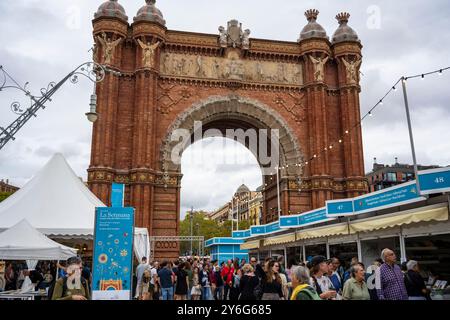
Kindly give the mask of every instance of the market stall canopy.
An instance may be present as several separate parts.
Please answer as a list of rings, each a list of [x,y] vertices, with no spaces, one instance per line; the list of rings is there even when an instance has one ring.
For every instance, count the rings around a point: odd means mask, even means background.
[[[84,184],[73,171],[61,153],[54,155],[48,163],[22,188],[4,201],[0,203],[0,231],[10,228],[25,218],[34,228],[47,235],[55,236],[80,236],[93,234],[95,207],[106,207]]]
[[[307,229],[297,232],[296,237],[297,240],[301,240],[317,238],[334,236],[341,235],[350,234],[349,230],[348,225],[344,223],[345,224],[336,224],[328,226],[310,229]]]
[[[296,241],[296,234],[294,233],[289,233],[291,234],[280,235],[282,236],[271,237],[264,240],[264,246],[274,245],[283,244]]]
[[[242,244],[241,243],[240,249],[243,250],[247,250],[256,249],[260,248],[260,240],[251,240],[253,241],[248,241]]]
[[[77,255],[77,250],[60,244],[50,239],[34,228],[32,226],[28,221],[24,219],[7,230],[0,233],[0,260],[64,260]]]
[[[444,206],[428,208],[406,212],[378,217],[366,219],[354,222],[350,224],[350,228],[351,232],[366,232],[398,226],[407,225],[414,223],[434,221],[447,221],[449,217],[449,210],[446,203]]]

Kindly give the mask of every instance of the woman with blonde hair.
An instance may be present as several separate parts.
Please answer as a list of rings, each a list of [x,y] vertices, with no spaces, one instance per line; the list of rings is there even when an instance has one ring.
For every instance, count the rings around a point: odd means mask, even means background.
[[[258,277],[254,274],[254,270],[252,264],[245,264],[242,268],[242,273],[243,273],[242,277],[240,281],[239,292],[240,292],[239,299],[240,300],[248,301],[257,300],[257,298],[255,295],[255,288],[259,285],[259,281]]]
[[[198,267],[194,267],[192,271],[193,275],[192,276],[192,281],[191,296],[192,300],[200,300],[200,298],[202,291],[199,276],[199,269]]]

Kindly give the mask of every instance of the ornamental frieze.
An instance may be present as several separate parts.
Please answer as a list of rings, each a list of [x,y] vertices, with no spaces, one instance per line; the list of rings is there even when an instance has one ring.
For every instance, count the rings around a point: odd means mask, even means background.
[[[236,51],[231,51],[227,57],[217,57],[196,55],[165,52],[161,54],[160,67],[161,74],[165,76],[195,78],[217,80],[231,80],[253,82],[258,83],[295,85],[299,86],[303,84],[303,68],[301,64],[280,62],[260,61],[242,59]]]
[[[93,30],[94,35],[98,35],[100,33],[104,32],[119,33],[122,37],[126,37],[128,33],[128,27],[125,23],[117,21],[118,20],[101,19],[94,24],[94,32]]]
[[[341,44],[335,45],[333,49],[334,55],[335,56],[337,57],[343,55],[355,55],[360,56],[361,54],[361,46],[362,45],[353,43],[351,44]]]

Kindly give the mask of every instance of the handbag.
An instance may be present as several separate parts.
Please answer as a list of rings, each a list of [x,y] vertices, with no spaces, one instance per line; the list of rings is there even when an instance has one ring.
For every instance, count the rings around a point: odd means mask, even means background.
[[[263,293],[262,287],[261,284],[258,284],[254,289],[253,293],[257,300],[261,300]]]

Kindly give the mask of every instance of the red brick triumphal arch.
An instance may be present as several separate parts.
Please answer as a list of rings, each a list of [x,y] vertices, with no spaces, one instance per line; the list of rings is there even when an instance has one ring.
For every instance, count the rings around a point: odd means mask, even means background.
[[[316,20],[318,15],[316,9],[305,12],[308,22],[301,32],[299,40],[291,42],[250,38],[250,30],[244,30],[238,21],[232,20],[216,34],[207,34],[168,30],[161,12],[156,8],[154,0],[147,0],[130,25],[124,9],[116,0],[110,0],[100,6],[93,21],[95,46],[94,60],[116,71],[107,74],[106,79],[97,86],[99,120],[94,124],[91,160],[88,177],[89,186],[100,199],[108,204],[112,181],[126,184],[125,204],[136,208],[136,225],[148,228],[151,236],[175,236],[179,233],[181,168],[171,157],[176,143],[171,141],[172,133],[182,128],[195,136],[195,121],[202,121],[202,130],[217,129],[222,133],[227,129],[279,129],[279,163],[286,168],[281,170],[280,185],[282,215],[295,214],[323,206],[326,200],[356,196],[367,191],[364,171],[361,130],[351,130],[360,118],[359,95],[359,68],[361,61],[361,44],[356,33],[347,24],[349,15],[345,13],[337,14],[339,25],[331,40]],[[265,186],[263,190],[264,202],[263,223],[277,220],[277,184],[273,176],[264,175]],[[179,243],[156,242],[155,257],[159,259],[178,257]],[[323,150],[342,137],[342,141],[326,152]],[[320,154],[313,162],[307,160]]]

